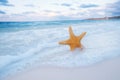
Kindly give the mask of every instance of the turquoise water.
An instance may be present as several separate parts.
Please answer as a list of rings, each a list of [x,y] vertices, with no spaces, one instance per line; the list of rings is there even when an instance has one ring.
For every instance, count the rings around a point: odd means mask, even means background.
[[[51,21],[31,22],[0,22],[0,80],[9,75],[29,68],[30,67],[48,65],[48,66],[69,67],[74,67],[87,66],[94,65],[97,63],[108,60],[113,58],[120,57],[120,36],[119,38],[120,30],[120,20],[100,20],[96,21],[88,20],[77,20],[71,21],[73,20],[69,21]],[[79,48],[74,51],[69,51],[69,46],[61,45],[58,44],[59,41],[64,40],[69,38],[68,29],[68,28],[71,25],[75,34],[78,35],[85,31],[87,32],[86,36],[83,38],[82,43],[84,45],[85,49],[81,52]]]
[[[42,28],[40,29],[47,28],[62,27],[66,27],[72,25],[83,25],[85,23],[92,22],[89,20],[68,20],[64,21],[46,21],[32,22],[0,22],[0,32],[8,32],[22,30],[35,29]],[[97,22],[96,20],[95,22]]]

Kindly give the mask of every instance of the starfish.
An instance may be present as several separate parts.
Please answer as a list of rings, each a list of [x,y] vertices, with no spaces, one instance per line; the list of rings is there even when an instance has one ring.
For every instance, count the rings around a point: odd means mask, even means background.
[[[80,35],[79,36],[75,36],[72,30],[71,25],[69,28],[69,32],[70,38],[66,40],[59,42],[59,44],[68,45],[70,46],[70,50],[72,51],[76,48],[78,48],[82,49],[83,47],[83,45],[81,43],[82,38],[85,36],[86,32],[84,32]]]

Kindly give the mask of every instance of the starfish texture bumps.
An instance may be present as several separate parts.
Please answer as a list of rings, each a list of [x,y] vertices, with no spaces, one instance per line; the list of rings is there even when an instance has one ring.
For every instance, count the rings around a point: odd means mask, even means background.
[[[83,45],[81,43],[82,38],[85,36],[86,32],[84,32],[80,35],[79,36],[75,36],[73,32],[71,27],[69,27],[69,32],[70,38],[67,40],[59,42],[59,44],[68,45],[70,46],[70,50],[72,51],[76,48],[78,48],[82,49],[83,47]]]

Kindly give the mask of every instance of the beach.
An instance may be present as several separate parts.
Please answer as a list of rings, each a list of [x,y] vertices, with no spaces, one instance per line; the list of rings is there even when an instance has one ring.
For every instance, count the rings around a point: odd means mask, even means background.
[[[49,0],[0,0],[0,80],[120,80],[120,0]]]
[[[96,80],[100,79],[104,80],[108,79],[109,80],[119,80],[120,68],[119,70],[120,64],[119,65],[120,59],[119,60],[120,55],[120,36],[119,38],[120,30],[120,23],[119,25],[120,20],[119,19],[115,19],[113,20],[100,20],[96,21],[86,20],[76,20],[70,21],[72,20],[64,21],[53,21],[31,22],[1,22],[0,29],[0,80],[5,80],[7,77],[7,80],[34,80],[32,79],[39,80],[46,80],[50,79],[57,80],[81,80],[79,79],[86,80]],[[81,40],[81,44],[85,47],[82,51],[78,48],[77,47],[74,51],[70,51],[70,47],[67,45],[60,45],[59,42],[60,41],[64,40],[69,39],[69,27],[71,24],[73,32],[76,36],[80,35],[83,32],[87,32],[83,39]]]
[[[55,67],[46,66],[42,67],[41,66],[39,67],[34,68],[29,70],[27,70],[23,72],[21,72],[13,76],[10,76],[5,79],[6,80],[120,80],[120,57],[118,57],[118,58],[109,60],[96,64],[95,64],[91,66],[83,67],[71,68]]]

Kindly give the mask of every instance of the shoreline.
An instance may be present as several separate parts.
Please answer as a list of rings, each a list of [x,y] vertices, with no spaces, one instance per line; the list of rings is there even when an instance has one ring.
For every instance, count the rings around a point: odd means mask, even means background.
[[[120,80],[120,75],[119,77],[120,71],[120,57],[116,57],[118,58],[112,58],[111,60],[103,61],[102,62],[98,64],[98,63],[94,65],[85,67],[69,68],[56,67],[44,66],[39,67],[30,69],[23,72],[18,73],[15,75],[7,77],[5,80]]]

